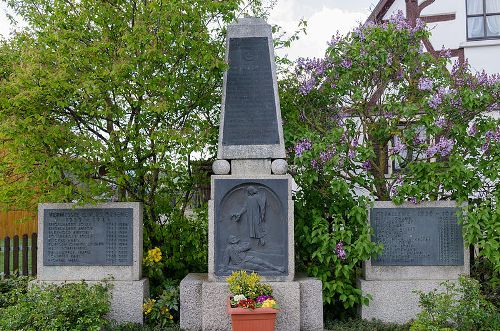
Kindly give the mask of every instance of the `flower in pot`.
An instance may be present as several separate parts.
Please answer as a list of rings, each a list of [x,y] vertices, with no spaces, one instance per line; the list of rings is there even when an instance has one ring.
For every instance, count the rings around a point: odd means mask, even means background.
[[[227,279],[231,295],[228,301],[228,307],[227,311],[231,315],[233,331],[257,330],[268,331],[274,330],[274,326],[277,312],[279,307],[274,297],[271,285],[260,283],[261,277],[254,272],[250,274],[242,270],[233,272]]]

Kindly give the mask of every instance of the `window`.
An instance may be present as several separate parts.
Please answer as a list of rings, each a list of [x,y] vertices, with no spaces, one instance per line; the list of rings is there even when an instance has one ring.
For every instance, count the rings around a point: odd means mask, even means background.
[[[472,40],[489,39],[500,38],[500,0],[466,0],[467,14],[467,39]]]

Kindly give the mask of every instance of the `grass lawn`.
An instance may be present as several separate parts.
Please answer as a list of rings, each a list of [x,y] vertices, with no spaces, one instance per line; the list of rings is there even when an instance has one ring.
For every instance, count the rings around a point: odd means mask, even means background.
[[[2,238],[0,241],[0,273],[4,273],[4,260],[5,252],[4,241]],[[31,249],[31,238],[28,238],[28,251],[29,249],[28,258],[28,273],[31,274],[31,262],[32,258],[31,253],[30,247]],[[13,241],[11,240],[10,262],[10,269],[12,272],[13,264],[13,253],[12,249]],[[19,253],[19,269],[22,270],[22,250],[20,250]],[[20,245],[22,241],[23,240],[20,240]]]

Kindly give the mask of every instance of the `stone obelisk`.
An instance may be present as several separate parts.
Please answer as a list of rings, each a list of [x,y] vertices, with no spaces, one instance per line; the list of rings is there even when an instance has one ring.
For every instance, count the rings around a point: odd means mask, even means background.
[[[181,283],[181,328],[193,330],[230,330],[230,320],[225,311],[225,303],[228,292],[225,280],[233,271],[242,270],[255,271],[273,286],[274,294],[282,308],[276,322],[276,330],[322,330],[322,284],[318,279],[295,277],[294,256],[294,223],[293,219],[292,178],[288,175],[278,91],[271,26],[259,18],[241,18],[234,24],[228,26],[226,49],[227,70],[224,75],[222,103],[217,159],[213,165],[214,174],[211,179],[211,198],[209,202],[209,235],[208,274],[190,274]]]

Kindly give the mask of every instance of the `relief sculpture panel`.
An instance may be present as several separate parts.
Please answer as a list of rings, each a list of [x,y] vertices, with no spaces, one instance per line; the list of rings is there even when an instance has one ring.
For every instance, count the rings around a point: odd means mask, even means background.
[[[288,240],[287,235],[288,185],[287,180],[270,180],[218,179],[214,184],[216,188],[215,205],[215,231],[216,235],[215,266],[215,273],[219,276],[229,275],[233,271],[243,269],[249,271],[255,271],[262,275],[269,276],[279,276],[287,274],[287,246]]]

